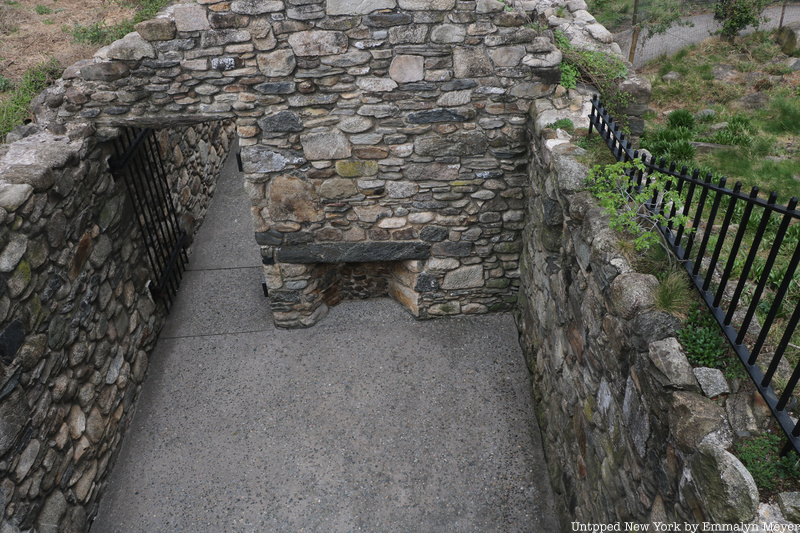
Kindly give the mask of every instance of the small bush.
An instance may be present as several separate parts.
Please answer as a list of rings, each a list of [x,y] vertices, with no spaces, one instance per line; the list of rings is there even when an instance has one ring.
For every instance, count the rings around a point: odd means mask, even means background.
[[[691,296],[692,294],[686,272],[679,269],[669,270],[664,276],[663,274],[656,292],[655,301],[655,308],[682,319],[686,318],[691,304]]]
[[[722,369],[726,368],[726,353],[727,345],[720,332],[719,327],[715,320],[705,307],[695,304],[691,309],[686,320],[678,333],[678,337],[686,350],[689,361],[699,366]]]
[[[567,89],[571,89],[577,87],[577,81],[579,77],[579,73],[577,68],[574,65],[563,62],[560,64],[561,74],[561,80],[560,84]]]
[[[783,439],[778,435],[770,433],[741,439],[734,445],[733,452],[747,468],[750,472],[759,490],[768,494],[761,494],[762,498],[785,490],[794,491],[800,482],[800,472],[797,454],[793,452],[784,457],[780,457]]]
[[[546,127],[556,129],[561,129],[571,133],[574,131],[574,124],[572,120],[568,118],[563,118],[547,125]]]

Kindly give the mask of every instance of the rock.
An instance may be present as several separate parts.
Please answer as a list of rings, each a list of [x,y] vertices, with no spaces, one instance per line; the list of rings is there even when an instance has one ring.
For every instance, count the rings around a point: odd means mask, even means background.
[[[485,135],[480,132],[474,131],[464,131],[450,134],[446,136],[435,135],[417,137],[414,142],[415,152],[420,155],[427,156],[435,156],[439,157],[446,156],[463,156],[484,154],[488,146],[488,141]]]
[[[650,426],[648,414],[649,408],[639,393],[635,385],[632,377],[628,375],[623,403],[623,414],[625,426],[628,428],[631,439],[637,452],[642,459],[646,456],[647,448],[647,441],[650,435]]]
[[[107,259],[111,254],[113,250],[111,241],[107,234],[101,234],[98,238],[90,255],[89,259],[92,265],[96,268],[101,268]]]
[[[399,54],[395,56],[390,65],[389,71],[389,75],[396,83],[408,83],[423,80],[424,76],[424,60],[423,56]]]
[[[401,10],[418,10],[433,11],[431,10],[446,11],[451,10],[455,6],[456,0],[399,0],[399,6]]]
[[[4,398],[0,406],[0,454],[4,454],[10,450],[28,419],[29,411],[24,395],[16,388],[11,394]]]
[[[392,79],[384,78],[367,77],[365,78],[359,78],[356,82],[357,86],[364,91],[373,92],[388,92],[393,90],[398,87],[397,83]]]
[[[372,127],[373,123],[369,118],[358,116],[352,116],[341,119],[337,126],[342,131],[348,133],[360,133],[368,130]]]
[[[278,12],[284,9],[284,2],[281,0],[236,0],[230,3],[230,10],[235,13],[250,15],[258,15],[266,13]]]
[[[717,446],[702,443],[689,461],[693,480],[705,509],[714,522],[724,524],[739,524],[749,522],[755,517],[759,501],[758,491],[751,474],[732,454]]]
[[[21,233],[13,233],[10,238],[8,243],[0,254],[0,272],[8,273],[14,271],[25,253],[27,249],[28,241],[27,237]]]
[[[470,117],[458,111],[449,109],[439,109],[433,110],[410,113],[407,118],[408,122],[412,124],[421,124],[445,122],[465,122],[470,120]],[[442,98],[446,98],[450,93],[446,93]],[[465,91],[467,94],[471,91]]]
[[[463,241],[456,242],[448,241],[447,241],[434,244],[431,250],[432,254],[437,256],[454,257],[467,257],[471,254],[472,248],[472,243]]]
[[[797,71],[800,70],[800,58],[789,58],[786,62],[786,66],[793,71]]]
[[[431,30],[430,40],[435,43],[443,43],[443,44],[464,42],[466,35],[466,29],[463,25],[446,24],[442,24],[434,27],[432,31]]]
[[[676,390],[688,390],[698,392],[700,391],[697,381],[692,373],[692,369],[677,339],[671,337],[663,340],[652,342],[649,346],[648,356],[654,367],[651,374],[659,383],[664,388]]]
[[[428,225],[423,228],[420,232],[420,239],[427,242],[439,242],[443,241],[448,238],[449,233],[448,229],[440,226]]]
[[[319,198],[312,185],[303,179],[287,175],[280,175],[273,179],[269,187],[269,210],[270,216],[274,221],[317,222],[324,219],[324,213]]]
[[[39,533],[59,533],[59,524],[67,509],[67,501],[63,494],[60,490],[55,490],[46,500],[36,520],[36,524]]]
[[[413,17],[407,13],[379,13],[362,18],[362,21],[366,26],[371,27],[386,28],[405,25],[409,24],[413,21]],[[374,2],[369,2],[371,6]]]
[[[800,524],[800,492],[783,492],[778,494],[776,500],[785,518],[794,524]]]
[[[733,101],[729,105],[735,109],[748,110],[756,110],[765,109],[769,103],[770,99],[766,93],[760,92],[755,92]]]
[[[457,78],[468,78],[488,76],[493,74],[494,68],[484,48],[472,47],[456,47],[453,52],[453,63],[454,73]]]
[[[41,444],[39,440],[33,438],[28,444],[20,456],[15,473],[17,481],[20,482],[25,478],[35,462],[39,452]]]
[[[28,184],[4,184],[0,183],[0,207],[9,212],[13,212],[28,200],[33,193],[34,190],[32,186]]]
[[[162,17],[141,22],[135,25],[135,29],[144,40],[149,41],[161,41],[170,40],[175,37],[176,29],[175,23],[172,19]]]
[[[489,56],[495,65],[499,67],[514,67],[518,65],[526,54],[526,50],[524,46],[505,46],[492,49],[489,52]]]
[[[602,24],[595,23],[586,25],[586,29],[592,37],[593,37],[598,41],[607,44],[611,44],[613,41],[613,36],[610,31],[605,28]]]
[[[94,63],[85,66],[80,69],[80,75],[84,80],[91,81],[98,81],[111,82],[130,75],[130,69],[125,63],[118,61],[106,61],[104,62]]]
[[[347,158],[351,156],[351,145],[347,138],[341,131],[336,129],[331,130],[307,133],[300,136],[300,140],[302,145],[305,156],[308,160],[318,160],[341,159]]]
[[[739,72],[734,69],[731,65],[723,64],[716,64],[712,69],[712,75],[716,81],[724,82],[728,82],[733,81],[739,76]]]
[[[25,332],[23,324],[20,319],[15,319],[5,327],[0,334],[0,358],[5,365],[10,366],[15,359],[17,354],[25,339]]]
[[[359,242],[349,243],[343,242],[341,243],[314,243],[280,247],[276,249],[275,258],[277,262],[309,264],[320,263],[367,262],[378,261],[394,261],[410,259],[427,259],[430,255],[430,247],[427,243],[413,242]]]
[[[728,420],[735,435],[741,437],[758,434],[759,429],[755,417],[752,411],[750,393],[740,392],[731,395],[726,399],[725,406]]]
[[[340,160],[336,162],[335,166],[337,174],[343,177],[350,178],[369,176],[373,176],[378,174],[379,166],[376,161],[350,160]]]
[[[326,7],[326,13],[333,16],[338,15],[365,15],[383,9],[394,9],[397,5],[397,0],[327,0]]]
[[[800,22],[793,22],[783,26],[778,32],[776,36],[776,40],[781,47],[781,51],[785,54],[790,56],[795,54],[796,50],[800,50]]]
[[[610,293],[611,305],[618,316],[627,319],[633,319],[639,312],[652,307],[659,281],[653,275],[632,272],[618,275],[611,284]]]
[[[505,4],[497,0],[477,0],[476,12],[480,14],[495,13],[504,12]]]
[[[453,181],[458,179],[459,172],[460,168],[460,164],[447,164],[439,163],[419,164],[412,163],[407,165],[403,168],[403,172],[406,179],[414,181],[429,180],[431,179],[439,181]]]
[[[391,181],[386,183],[386,192],[389,198],[408,198],[414,195],[419,190],[419,186],[414,183],[399,181]]]
[[[209,30],[210,28],[206,15],[206,9],[204,6],[195,4],[179,4],[174,6],[172,13],[177,31],[181,32],[202,31]]]
[[[85,434],[88,439],[93,443],[97,444],[101,439],[105,430],[105,422],[100,411],[96,406],[91,411],[86,423]]]
[[[289,111],[281,111],[277,113],[263,117],[257,122],[260,129],[264,132],[270,133],[275,132],[299,132],[303,131],[303,124],[300,118],[296,113]]]
[[[344,53],[348,47],[348,38],[344,33],[335,31],[315,30],[303,31],[293,33],[289,36],[288,41],[296,56],[311,57],[334,55]]]
[[[727,382],[721,370],[704,367],[693,368],[693,372],[702,389],[703,393],[709,398],[713,399],[723,394],[729,394],[730,390]]]
[[[295,56],[290,49],[282,49],[269,53],[257,55],[257,63],[260,70],[265,76],[272,77],[288,76],[293,72],[296,66],[296,61]]]
[[[372,58],[372,54],[366,51],[358,50],[351,50],[345,53],[337,55],[324,57],[321,58],[321,64],[333,67],[339,67],[344,68],[362,65],[369,62]]]
[[[69,413],[67,421],[70,433],[73,439],[77,439],[81,437],[86,428],[86,418],[84,413],[78,405],[73,405]]]
[[[279,150],[263,145],[253,145],[243,147],[241,151],[241,155],[243,167],[243,171],[247,173],[262,173],[277,172],[304,164],[306,160],[302,153],[289,150]]]
[[[358,189],[357,188],[351,179],[335,178],[325,180],[319,187],[318,192],[320,197],[324,199],[339,199],[352,197],[358,193]]]
[[[447,272],[442,283],[441,288],[446,290],[457,289],[475,288],[484,286],[483,266],[479,265],[463,267]]]
[[[668,82],[672,81],[676,81],[682,78],[682,76],[679,72],[671,71],[661,77],[662,81]]]
[[[724,409],[711,400],[699,394],[687,391],[675,391],[672,396],[672,401],[669,412],[669,424],[670,432],[674,437],[678,447],[688,453],[693,453],[698,444],[709,434],[724,429],[727,424]]]
[[[156,52],[152,45],[146,41],[136,32],[131,32],[121,39],[113,42],[112,44],[102,48],[95,53],[95,57],[104,60],[138,61],[145,58],[157,58]],[[82,68],[82,74],[86,77]],[[201,10],[205,11],[200,5]]]

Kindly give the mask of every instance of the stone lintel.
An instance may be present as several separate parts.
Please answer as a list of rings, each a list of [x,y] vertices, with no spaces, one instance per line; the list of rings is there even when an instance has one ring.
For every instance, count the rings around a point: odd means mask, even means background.
[[[427,259],[430,255],[430,244],[422,242],[358,242],[356,243],[315,243],[284,246],[276,249],[275,260],[280,263],[299,263],[303,264],[387,261],[395,261],[413,259]]]

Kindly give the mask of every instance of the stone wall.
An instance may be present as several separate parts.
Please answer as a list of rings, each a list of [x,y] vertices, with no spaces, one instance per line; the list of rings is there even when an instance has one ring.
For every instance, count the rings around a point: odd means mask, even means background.
[[[521,262],[521,284],[517,312],[520,339],[533,380],[533,391],[550,475],[564,531],[574,530],[570,523],[650,523],[653,531],[657,522],[685,524],[712,523],[789,524],[780,513],[797,520],[796,495],[781,495],[780,506],[761,504],[751,473],[728,451],[737,439],[763,432],[774,423],[768,408],[750,382],[727,378],[717,369],[691,367],[675,335],[681,321],[654,308],[656,277],[635,272],[619,248],[620,235],[609,228],[609,218],[587,192],[581,190],[589,170],[574,158],[585,153],[560,132],[545,129],[534,143]],[[545,111],[553,120],[553,108],[544,106]],[[753,531],[783,531],[781,527]]]
[[[43,95],[36,110],[40,123],[136,124],[193,122],[222,117],[236,117],[247,190],[251,199],[256,239],[261,246],[275,323],[286,327],[308,326],[326,314],[326,294],[352,282],[322,273],[350,270],[318,266],[381,261],[393,264],[374,272],[385,280],[388,291],[418,317],[507,310],[513,307],[519,282],[518,267],[528,152],[527,114],[532,100],[552,93],[560,77],[560,57],[550,36],[538,33],[530,23],[537,4],[521,2],[528,11],[512,10],[497,0],[459,1],[383,0],[379,2],[305,0],[268,2],[205,0],[170,7],[156,19],[139,24],[136,31],[67,70],[62,81]]]
[[[109,128],[96,132],[89,126],[68,127],[58,135],[33,125],[22,127],[9,135],[9,144],[0,146],[0,369],[0,499],[3,508],[1,531],[82,532],[130,419],[147,368],[149,355],[166,315],[163,303],[151,299],[146,283],[150,278],[143,243],[125,187],[110,176],[107,161],[112,149],[110,141],[118,132]],[[188,229],[199,226],[234,127],[229,123],[161,131],[158,144],[170,171],[173,196],[179,199],[182,222]]]

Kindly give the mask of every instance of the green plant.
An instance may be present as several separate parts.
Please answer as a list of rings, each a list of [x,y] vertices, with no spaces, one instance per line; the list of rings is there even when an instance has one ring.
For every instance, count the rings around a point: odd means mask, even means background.
[[[23,123],[28,116],[28,107],[32,99],[61,74],[61,67],[55,59],[51,59],[36,66],[26,72],[18,85],[9,98],[0,103],[0,140],[4,140],[7,133],[17,126]]]
[[[576,66],[566,63],[562,61],[559,66],[561,70],[561,85],[568,89],[572,89],[577,86],[577,82],[580,76],[579,72]]]
[[[14,84],[11,80],[0,75],[0,92],[5,92],[13,89],[14,88]]]
[[[725,369],[727,365],[726,356],[727,345],[720,332],[718,324],[705,307],[695,303],[689,312],[688,316],[677,335],[686,350],[686,354],[689,361],[699,366],[703,366],[712,368]]]
[[[40,15],[51,14],[52,14],[52,9],[46,6],[40,4],[35,7],[35,12]]]
[[[722,27],[719,31],[720,35],[731,42],[741,30],[749,26],[753,26],[757,29],[764,19],[761,15],[769,0],[717,0],[714,9],[714,18],[722,21]]]
[[[786,456],[780,458],[780,452],[783,440],[781,436],[771,433],[765,433],[761,435],[741,439],[734,445],[733,452],[750,472],[759,490],[765,492],[761,497],[766,497],[774,493],[786,490],[795,490],[800,481],[800,468],[798,468],[798,455],[792,451]]]
[[[662,207],[676,205],[676,213],[682,213],[682,200],[672,186],[666,186],[672,178],[656,173],[650,175],[650,184],[634,187],[630,177],[634,173],[646,171],[645,167],[641,160],[621,162],[610,165],[597,165],[590,170],[585,186],[598,200],[600,205],[610,216],[610,228],[630,234],[634,247],[639,252],[645,252],[653,246],[659,244],[666,246],[661,235],[656,226],[666,224],[666,215],[661,214]],[[685,224],[689,219],[681,214],[676,214],[671,220],[676,224]],[[656,205],[653,205],[653,198],[657,198]]]
[[[549,124],[545,126],[548,128],[557,129],[562,129],[570,133],[574,132],[574,124],[572,120],[568,118],[563,118]]]
[[[669,129],[681,128],[685,128],[690,131],[696,129],[696,120],[693,113],[686,109],[678,109],[670,113],[667,118],[667,125]]]
[[[686,272],[679,268],[675,268],[668,271],[660,276],[659,284],[656,290],[655,301],[655,308],[682,319],[686,318],[691,304],[692,292]]]

